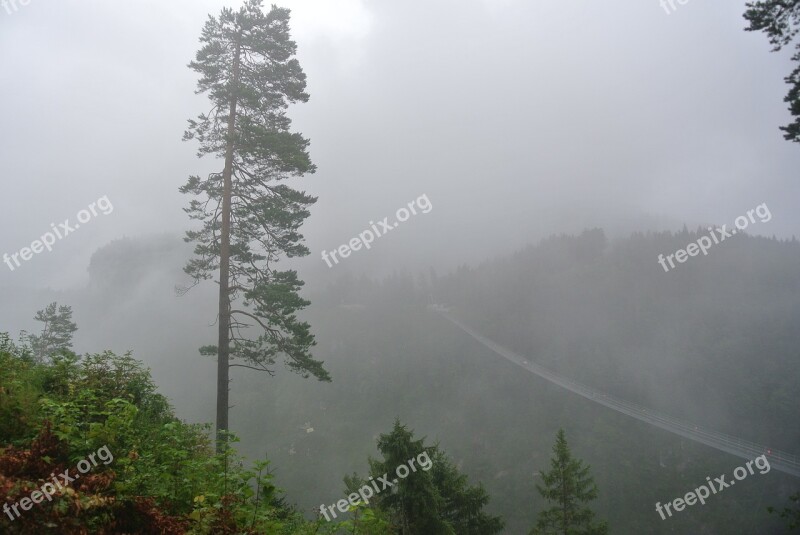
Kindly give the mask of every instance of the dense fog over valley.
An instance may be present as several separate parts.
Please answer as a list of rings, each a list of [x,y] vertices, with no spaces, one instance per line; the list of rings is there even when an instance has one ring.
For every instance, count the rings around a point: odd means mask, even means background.
[[[785,534],[800,530],[800,181],[800,0],[715,3],[685,0],[591,2],[574,0],[373,1],[149,0],[1,0],[0,5],[0,154],[4,208],[0,214],[0,533],[331,534]]]

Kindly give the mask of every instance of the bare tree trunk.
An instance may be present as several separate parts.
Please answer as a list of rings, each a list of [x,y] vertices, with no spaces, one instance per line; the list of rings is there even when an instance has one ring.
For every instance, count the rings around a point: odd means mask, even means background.
[[[229,279],[231,222],[232,182],[236,114],[237,108],[237,90],[239,78],[241,46],[238,34],[233,67],[233,78],[231,86],[230,105],[227,129],[227,142],[225,164],[223,173],[222,224],[220,242],[219,311],[217,399],[216,409],[217,453],[223,453],[227,442],[229,399],[229,363],[230,341],[230,302]]]

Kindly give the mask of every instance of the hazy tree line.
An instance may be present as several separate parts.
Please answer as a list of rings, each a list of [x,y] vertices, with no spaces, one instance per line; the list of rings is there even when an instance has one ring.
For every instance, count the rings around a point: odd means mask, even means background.
[[[372,477],[390,470],[415,452],[428,451],[435,462],[432,472],[419,472],[340,523],[308,519],[278,491],[267,459],[249,466],[232,448],[237,439],[229,419],[230,368],[241,367],[273,375],[278,358],[299,375],[330,382],[344,359],[329,370],[311,349],[318,344],[296,271],[276,269],[279,261],[308,254],[300,229],[316,199],[286,183],[315,170],[308,154],[309,140],[291,130],[286,107],[309,99],[290,35],[288,10],[276,7],[264,12],[262,0],[247,0],[239,11],[225,9],[202,28],[201,47],[190,67],[199,74],[198,92],[208,94],[211,109],[190,122],[184,138],[199,143],[199,155],[218,157],[221,169],[205,177],[191,176],[180,191],[192,195],[187,212],[200,225],[186,233],[196,255],[184,267],[195,283],[212,279],[218,284],[217,343],[200,349],[217,360],[216,442],[210,442],[207,426],[187,424],[178,419],[141,362],[109,352],[79,356],[70,350],[76,328],[70,307],[52,303],[35,315],[43,330],[13,343],[6,334],[0,340],[0,439],[0,499],[18,503],[51,471],[62,469],[102,445],[116,450],[117,465],[85,479],[21,518],[2,518],[5,532],[31,533],[58,527],[61,532],[262,533],[498,533],[508,525],[490,506],[489,493],[482,483],[474,486],[439,445],[427,445],[399,422],[376,440],[381,459],[367,460]],[[792,425],[798,379],[797,284],[798,242],[740,236],[667,274],[654,263],[659,253],[683,247],[706,231],[685,229],[678,233],[648,233],[609,243],[601,230],[552,238],[508,257],[440,276],[397,274],[381,281],[342,279],[317,300],[320,310],[370,311],[342,332],[356,338],[370,321],[384,342],[393,340],[394,362],[386,352],[343,382],[371,404],[409,410],[392,392],[378,390],[405,374],[401,395],[416,391],[415,403],[444,408],[434,398],[473,373],[490,379],[464,400],[473,402],[475,421],[486,426],[471,437],[478,474],[487,476],[491,447],[511,436],[532,439],[530,431],[508,425],[509,406],[485,401],[491,392],[539,402],[516,415],[539,420],[537,430],[552,427],[545,414],[579,427],[581,440],[608,449],[626,440],[626,424],[575,413],[531,388],[528,377],[509,378],[497,363],[481,362],[478,353],[437,323],[425,304],[444,304],[492,338],[568,376],[713,428],[790,449],[799,442],[800,430]],[[605,533],[609,528],[587,504],[603,497],[586,464],[573,457],[560,424],[548,471],[538,448],[505,462],[514,472],[538,468],[540,501],[510,484],[500,501],[528,500],[536,505],[532,533]],[[794,42],[800,21],[800,1],[767,0],[747,4],[748,31],[764,31],[776,51]],[[659,451],[659,468],[675,468],[659,481],[672,483],[697,474],[709,458],[680,444],[680,450]],[[406,350],[424,341],[442,357],[430,364],[441,373],[425,377],[408,364],[422,356]],[[800,66],[786,77],[790,114],[800,118]],[[796,506],[764,508],[797,527]],[[333,338],[328,354],[352,350],[353,341]],[[787,140],[800,141],[798,120],[782,128]],[[503,469],[493,476],[502,483],[520,482]],[[364,482],[355,475],[345,477],[345,491]],[[362,413],[354,422],[372,425],[379,417]],[[643,460],[633,472],[654,476]],[[619,495],[602,503],[601,518]],[[362,338],[363,349],[379,338]],[[606,480],[613,469],[605,465],[601,471]]]

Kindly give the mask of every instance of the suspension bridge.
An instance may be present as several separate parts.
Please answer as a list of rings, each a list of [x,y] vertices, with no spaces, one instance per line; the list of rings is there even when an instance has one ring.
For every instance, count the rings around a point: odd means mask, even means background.
[[[490,350],[517,365],[567,390],[598,404],[685,438],[750,461],[764,454],[769,462],[770,467],[793,476],[800,477],[800,460],[796,455],[705,428],[670,416],[593,389],[547,369],[503,347],[482,335],[450,315],[443,306],[433,308],[454,324]]]

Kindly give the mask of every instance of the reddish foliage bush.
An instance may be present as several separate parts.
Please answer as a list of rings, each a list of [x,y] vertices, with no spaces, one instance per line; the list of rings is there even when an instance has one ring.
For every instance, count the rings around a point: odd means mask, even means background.
[[[52,493],[52,501],[44,500],[27,511],[18,508],[21,515],[13,520],[9,519],[7,514],[0,513],[0,533],[12,533],[22,535],[39,535],[45,533],[55,533],[69,535],[87,535],[91,533],[99,535],[139,534],[144,535],[179,535],[185,533],[189,521],[162,513],[152,499],[142,498],[121,502],[115,498],[112,487],[115,477],[114,470],[106,469],[101,472],[84,474],[80,479],[68,484],[62,481],[63,488]],[[66,444],[53,435],[50,423],[46,424],[27,450],[8,446],[0,456],[0,504],[5,503],[10,507],[51,481],[51,474],[60,474],[67,469],[65,461],[69,458]]]

